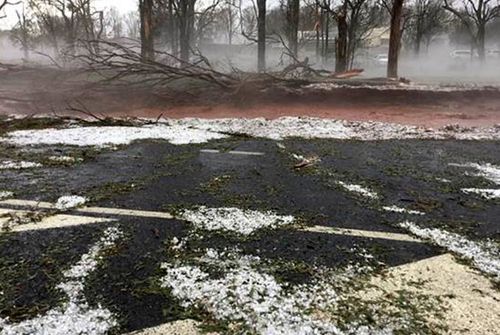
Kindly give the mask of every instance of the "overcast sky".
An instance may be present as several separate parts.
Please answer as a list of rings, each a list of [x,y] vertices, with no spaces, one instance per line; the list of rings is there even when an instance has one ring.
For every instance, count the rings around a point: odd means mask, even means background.
[[[116,7],[123,15],[131,11],[137,10],[138,6],[138,0],[93,0],[96,8],[99,10],[112,7]],[[22,9],[22,4],[14,6],[7,6],[3,13],[0,13],[0,18],[5,14],[7,18],[0,19],[0,29],[6,29],[10,28],[15,24],[17,20],[16,11]],[[267,2],[269,7],[275,6],[278,2],[278,0],[268,0]],[[251,0],[243,0],[242,4],[244,7],[251,4]],[[200,2],[203,1],[205,0],[200,0]]]
[[[97,9],[102,9],[106,8],[115,7],[122,13],[126,13],[137,9],[137,0],[94,0],[94,3]],[[7,15],[7,17],[0,20],[0,29],[10,28],[13,24],[14,25],[17,19],[16,14],[15,15],[16,10],[22,9],[22,5],[15,6],[7,6],[7,10],[5,10],[3,14]]]

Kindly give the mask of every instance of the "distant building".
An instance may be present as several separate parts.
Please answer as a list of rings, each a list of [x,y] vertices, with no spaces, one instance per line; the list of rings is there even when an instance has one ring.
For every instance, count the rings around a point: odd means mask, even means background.
[[[365,40],[366,46],[367,47],[369,48],[384,47],[389,45],[390,33],[390,27],[376,27],[378,28],[373,28],[367,35]]]

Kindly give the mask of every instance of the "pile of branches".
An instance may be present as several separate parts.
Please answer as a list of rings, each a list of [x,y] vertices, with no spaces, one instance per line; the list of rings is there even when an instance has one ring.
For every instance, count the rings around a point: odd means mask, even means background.
[[[74,57],[89,70],[100,74],[106,82],[123,83],[130,85],[149,85],[153,87],[162,89],[175,87],[174,82],[181,83],[187,80],[198,81],[216,88],[222,88],[226,92],[234,94],[251,88],[255,90],[264,90],[273,87],[295,87],[327,78],[325,74],[313,69],[305,62],[296,64],[293,68],[289,67],[280,72],[266,73],[262,74],[243,72],[233,67],[229,73],[216,70],[212,65],[209,60],[199,53],[195,53],[195,61],[187,63],[169,52],[156,51],[154,60],[144,59],[140,52],[140,48],[135,44],[126,45],[108,41],[86,41],[87,48],[80,54]],[[290,72],[299,68],[303,70],[304,76],[289,76]]]

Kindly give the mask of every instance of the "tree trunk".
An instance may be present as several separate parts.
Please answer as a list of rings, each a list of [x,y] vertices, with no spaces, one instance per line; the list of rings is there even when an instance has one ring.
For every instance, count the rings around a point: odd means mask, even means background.
[[[485,37],[486,33],[485,24],[478,24],[477,41],[477,49],[480,62],[483,63],[485,60],[486,55],[485,50]]]
[[[298,55],[298,32],[299,28],[300,6],[300,0],[288,0],[287,5],[287,26],[286,28],[288,33],[287,35],[288,43],[288,47],[294,58],[296,59]]]
[[[329,31],[330,21],[330,17],[327,12],[325,19],[325,37],[324,46],[325,44],[324,51],[324,61],[325,67],[328,63],[328,59],[329,45]]]
[[[154,47],[153,24],[153,0],[140,0],[139,3],[140,14],[141,24],[141,55],[143,61],[149,61],[154,60]]]
[[[168,4],[167,31],[168,36],[167,39],[168,45],[170,46],[171,52],[173,55],[177,55],[178,48],[177,43],[178,38],[177,37],[177,30],[175,25],[174,6],[174,0],[168,0]]]
[[[258,26],[258,70],[260,72],[265,72],[266,64],[266,0],[257,0],[258,12],[257,24]]]
[[[417,57],[420,56],[420,53],[423,36],[421,26],[421,20],[423,20],[423,18],[419,17],[417,23],[417,25],[415,35],[415,41],[414,50],[415,54]]]
[[[390,37],[389,46],[388,62],[387,75],[388,78],[398,78],[398,63],[400,47],[401,39],[401,23],[404,0],[394,0],[391,15]]]
[[[194,28],[194,9],[196,0],[181,0],[178,11],[179,21],[178,19],[179,29],[179,35],[180,59],[184,62],[189,62],[190,58],[191,45],[193,26]]]
[[[320,31],[322,22],[321,20],[321,16],[319,12],[319,7],[317,2],[316,4],[316,10],[315,8],[316,14],[316,22],[315,26],[316,34],[316,51],[315,49],[316,55],[316,62],[319,62],[320,60]]]
[[[338,36],[336,40],[335,51],[335,72],[338,73],[347,71],[348,60],[347,56],[348,36],[348,30],[346,10],[345,6],[337,16]]]

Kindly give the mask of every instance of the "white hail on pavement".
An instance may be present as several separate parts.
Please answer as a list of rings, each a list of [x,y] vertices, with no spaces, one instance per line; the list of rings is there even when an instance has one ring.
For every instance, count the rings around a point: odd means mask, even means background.
[[[458,164],[451,163],[450,166],[470,168],[477,170],[475,176],[479,176],[487,179],[496,184],[500,185],[500,167],[494,165],[489,163],[483,164],[474,163]]]
[[[180,300],[182,306],[187,307],[197,306],[203,308],[209,312],[217,319],[244,324],[252,333],[261,334],[288,335],[342,334],[360,334],[367,330],[366,327],[348,327],[350,331],[342,331],[330,320],[315,318],[313,312],[327,309],[337,303],[339,297],[334,285],[330,285],[327,281],[313,279],[310,283],[293,286],[277,282],[274,277],[257,269],[262,270],[260,258],[222,253],[209,249],[201,259],[205,262],[223,267],[223,276],[213,279],[200,266],[192,265],[182,265],[162,264],[162,269],[166,271],[166,275],[161,278],[161,286],[170,289],[172,294]],[[391,330],[371,330],[365,334],[391,334]]]
[[[245,235],[249,235],[258,230],[264,228],[274,228],[280,226],[291,224],[294,220],[294,216],[282,216],[270,211],[263,212],[252,210],[243,210],[236,208],[209,208],[202,206],[194,210],[184,210],[180,216],[181,219],[191,222],[197,228],[209,230],[215,230],[230,231]]]
[[[336,184],[340,185],[342,187],[350,192],[355,193],[368,198],[372,199],[376,199],[378,198],[378,194],[363,186],[355,184],[349,184],[342,181],[336,181]]]
[[[41,316],[15,324],[9,324],[7,320],[0,319],[0,335],[13,335],[24,334],[43,335],[47,334],[56,335],[76,334],[99,335],[107,334],[111,328],[115,327],[118,324],[110,311],[99,306],[95,308],[91,308],[86,301],[84,294],[84,287],[85,281],[89,274],[97,269],[97,263],[104,250],[108,249],[114,246],[117,240],[121,238],[123,234],[117,227],[110,227],[105,230],[102,238],[94,245],[90,248],[89,252],[83,255],[78,263],[63,273],[63,275],[66,281],[56,286],[64,292],[68,299],[62,306],[48,311],[45,315]]]
[[[496,199],[500,198],[500,189],[484,189],[470,188],[466,188],[461,190],[464,191],[462,192],[469,194],[477,194],[488,200]]]
[[[389,212],[402,213],[414,215],[425,215],[425,213],[420,211],[414,210],[410,210],[396,206],[395,205],[393,206],[384,206],[383,209],[384,210]]]
[[[56,208],[60,210],[67,210],[78,207],[83,205],[87,202],[87,198],[80,196],[73,195],[71,196],[63,196],[59,198],[58,199],[55,205]]]
[[[407,229],[413,234],[423,239],[428,239],[436,244],[449,250],[466,259],[471,260],[476,267],[483,272],[493,276],[496,281],[500,281],[500,251],[495,243],[487,242],[478,242],[472,241],[460,235],[439,229],[427,228],[422,228],[414,223],[407,221],[399,224],[401,227]]]
[[[42,167],[42,164],[33,162],[23,161],[15,161],[8,160],[4,161],[0,161],[0,170],[6,170],[11,169],[16,170],[33,168]]]

